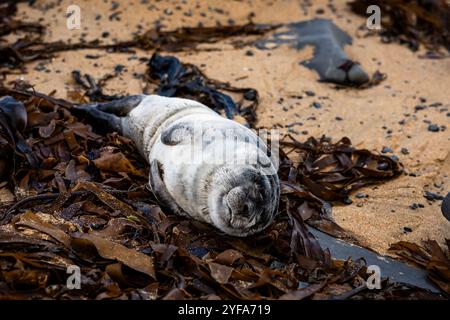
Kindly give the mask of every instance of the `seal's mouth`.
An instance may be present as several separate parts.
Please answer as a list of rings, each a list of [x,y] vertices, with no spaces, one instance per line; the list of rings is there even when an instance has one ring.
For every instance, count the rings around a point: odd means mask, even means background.
[[[225,227],[217,227],[221,230],[230,235],[240,237],[246,237],[260,232],[264,230],[271,222],[271,221],[258,222],[255,216],[250,222],[248,219],[237,216],[232,216],[230,220],[225,223]]]
[[[231,228],[242,229],[247,229],[251,228],[256,225],[257,219],[255,214],[250,217],[242,215],[237,214],[233,214],[231,209],[230,208],[228,209],[230,218],[228,221],[228,223]]]

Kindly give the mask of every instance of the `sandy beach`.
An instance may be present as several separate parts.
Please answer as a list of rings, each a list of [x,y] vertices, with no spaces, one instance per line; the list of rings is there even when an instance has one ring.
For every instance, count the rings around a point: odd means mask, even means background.
[[[158,20],[165,31],[184,26],[210,25],[248,22],[249,15],[255,23],[282,24],[317,18],[332,19],[335,24],[352,36],[353,44],[344,48],[350,58],[360,63],[370,75],[378,70],[387,74],[387,79],[378,85],[367,89],[339,88],[332,84],[320,82],[316,73],[298,63],[313,56],[313,49],[309,47],[299,51],[284,45],[272,50],[260,50],[252,46],[237,48],[230,43],[232,39],[200,46],[199,50],[173,54],[182,61],[197,65],[208,77],[228,82],[234,86],[256,88],[261,96],[261,103],[257,112],[257,128],[277,128],[282,132],[289,133],[301,141],[310,136],[319,137],[326,134],[335,140],[348,136],[356,147],[381,152],[384,147],[387,155],[397,155],[404,166],[405,173],[395,180],[359,191],[360,197],[352,196],[353,204],[333,207],[333,214],[337,223],[354,234],[365,246],[385,255],[390,244],[402,240],[418,243],[428,238],[442,242],[450,236],[450,222],[445,219],[440,210],[440,201],[431,202],[424,198],[425,190],[445,195],[450,191],[450,95],[450,59],[422,59],[423,51],[413,52],[398,43],[384,44],[378,36],[366,36],[357,28],[365,23],[364,18],[351,13],[345,1],[333,1],[336,11],[329,10],[328,1],[316,1],[305,11],[301,1],[288,0],[272,1],[171,1],[167,2],[139,1],[118,2],[117,17],[110,17],[113,4],[109,1],[53,1],[37,0],[33,8],[20,2],[17,18],[27,21],[41,20],[47,26],[46,41],[78,41],[82,36],[87,41],[98,39],[105,43],[129,39],[137,29],[151,29]],[[146,61],[154,51],[136,50],[136,54],[124,53],[110,53],[100,50],[79,50],[59,53],[54,58],[26,64],[26,73],[8,75],[6,82],[20,78],[33,84],[36,90],[46,93],[54,92],[54,96],[71,100],[70,92],[78,88],[71,76],[72,70],[80,70],[97,78],[113,72],[117,65],[124,66],[120,75],[107,83],[104,93],[126,95],[142,93],[145,84],[141,76],[146,71]],[[77,4],[81,9],[81,30],[67,30],[65,13],[68,4]],[[427,129],[431,123],[441,127],[437,133]],[[87,59],[85,55],[96,55],[97,59]],[[418,105],[426,106],[425,110],[416,110]],[[314,102],[319,103],[321,108],[311,107]],[[315,92],[307,96],[306,91]]]

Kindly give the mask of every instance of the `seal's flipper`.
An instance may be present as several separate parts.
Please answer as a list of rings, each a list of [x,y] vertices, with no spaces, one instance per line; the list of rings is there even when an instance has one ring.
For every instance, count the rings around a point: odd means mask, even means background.
[[[122,122],[120,117],[124,117],[132,110],[140,104],[140,102],[146,97],[143,95],[135,95],[112,101],[82,105],[77,105],[72,108],[75,112],[88,117],[90,122],[96,126],[96,129],[102,132],[115,131],[122,133]]]
[[[157,160],[153,160],[150,165],[150,177],[149,181],[151,190],[154,195],[158,201],[162,209],[167,213],[188,217],[184,210],[179,207],[176,202],[167,189],[163,181],[163,171],[160,164]]]
[[[72,110],[74,111],[74,114],[84,116],[88,119],[96,131],[103,133],[114,131],[122,133],[122,122],[120,118],[116,115],[104,112],[96,108],[96,104],[92,105],[77,105],[73,106]]]
[[[130,96],[124,98],[102,103],[94,104],[98,109],[107,113],[110,113],[120,117],[124,117],[132,110],[140,104],[145,97],[144,95],[136,95]]]
[[[312,20],[288,24],[289,31],[283,32],[275,33],[272,38],[258,41],[255,45],[261,49],[270,49],[278,46],[283,43],[289,43],[294,49],[303,49],[306,45],[310,45],[314,46],[314,56],[311,60],[303,61],[301,64],[318,72],[321,81],[330,82],[341,84],[360,85],[369,81],[369,77],[359,64],[349,59],[343,48],[352,43],[351,37],[337,26],[331,20],[323,19],[314,19]]]

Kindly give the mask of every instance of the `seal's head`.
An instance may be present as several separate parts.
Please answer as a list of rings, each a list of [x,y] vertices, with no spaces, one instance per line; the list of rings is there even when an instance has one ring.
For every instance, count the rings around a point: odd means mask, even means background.
[[[262,231],[271,224],[277,212],[280,191],[278,178],[276,174],[267,174],[267,172],[256,166],[248,165],[241,166],[230,166],[222,167],[215,171],[210,182],[213,186],[208,197],[208,211],[213,224],[219,229],[230,235],[244,237]]]

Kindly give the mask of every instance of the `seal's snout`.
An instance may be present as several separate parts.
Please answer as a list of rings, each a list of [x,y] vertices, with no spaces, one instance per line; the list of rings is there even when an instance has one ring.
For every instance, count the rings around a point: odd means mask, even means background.
[[[252,228],[256,225],[257,221],[258,212],[257,207],[254,200],[255,198],[255,194],[251,194],[250,190],[245,189],[241,185],[230,190],[227,195],[226,199],[226,203],[228,207],[229,213],[229,223],[232,228],[243,230],[247,230]],[[258,198],[261,196],[260,193]]]
[[[228,207],[229,207],[233,214],[237,213],[238,212],[244,211],[244,206],[246,206],[248,211],[248,205],[245,203],[247,196],[241,187],[235,187],[229,191],[226,199]]]
[[[271,224],[276,214],[279,200],[279,181],[276,175],[271,176],[263,174],[252,166],[239,167],[231,166],[216,170],[212,181],[216,187],[210,194],[208,198],[208,208],[212,223],[219,229],[230,235],[243,237],[258,233],[263,230]]]

